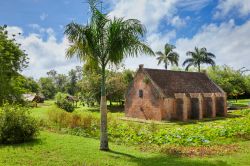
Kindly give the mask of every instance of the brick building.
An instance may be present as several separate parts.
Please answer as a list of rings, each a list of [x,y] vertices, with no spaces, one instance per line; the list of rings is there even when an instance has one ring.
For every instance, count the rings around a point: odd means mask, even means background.
[[[189,119],[199,119],[220,116],[227,116],[226,96],[225,92],[221,88],[211,81],[205,73],[174,71],[154,69],[143,68],[143,65],[140,65],[132,83],[131,84],[126,95],[125,104],[125,116],[130,117],[143,119],[160,120],[178,120],[185,121]]]

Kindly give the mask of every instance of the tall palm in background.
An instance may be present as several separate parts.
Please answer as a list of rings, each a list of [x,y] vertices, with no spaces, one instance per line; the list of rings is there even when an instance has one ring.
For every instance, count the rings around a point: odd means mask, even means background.
[[[174,48],[175,50],[175,46],[167,43],[164,48],[164,53],[163,53],[160,51],[156,52],[156,54],[160,56],[157,57],[158,63],[158,65],[162,63],[162,61],[165,65],[165,69],[167,70],[169,64],[178,66],[179,56],[179,54],[178,53],[173,51]]]
[[[82,25],[75,23],[71,23],[66,26],[65,33],[68,37],[71,44],[67,50],[66,55],[69,59],[76,55],[81,61],[86,61],[97,63],[101,70],[102,81],[101,82],[101,100],[100,107],[101,117],[100,150],[109,150],[108,144],[107,123],[107,114],[106,91],[106,75],[105,71],[108,64],[117,65],[121,63],[123,59],[127,56],[136,56],[140,53],[154,55],[154,52],[145,44],[141,40],[144,36],[146,32],[145,28],[139,21],[135,19],[131,19],[125,20],[122,18],[118,18],[110,19],[107,15],[100,12],[96,6],[98,0],[89,0],[89,3],[91,11],[91,16],[90,23],[86,25]]]
[[[188,56],[191,56],[191,58],[187,58],[183,63],[183,66],[187,65],[186,68],[187,71],[191,66],[197,67],[199,72],[200,72],[201,66],[201,64],[208,64],[214,66],[215,66],[215,61],[212,59],[216,57],[215,55],[209,52],[208,53],[206,48],[201,48],[195,47],[195,50],[193,51],[189,51],[185,54]]]

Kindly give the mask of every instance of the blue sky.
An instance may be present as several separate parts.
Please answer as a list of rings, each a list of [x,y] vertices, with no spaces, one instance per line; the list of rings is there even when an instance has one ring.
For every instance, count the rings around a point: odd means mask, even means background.
[[[147,43],[151,46],[154,51],[158,51],[162,49],[165,43],[170,43],[174,44],[181,57],[180,65],[185,58],[185,52],[191,50],[196,46],[205,47],[217,56],[217,64],[221,65],[225,64],[230,65],[235,68],[248,67],[248,60],[250,60],[250,43],[247,36],[250,36],[250,0],[150,0],[107,0],[103,2],[103,10],[110,13],[110,17],[117,16],[115,17],[136,18],[141,20],[148,30],[146,38]],[[23,32],[17,39],[30,56],[30,66],[24,72],[25,75],[36,77],[44,76],[48,70],[54,69],[65,74],[70,68],[80,64],[76,59],[66,60],[64,56],[65,51],[69,44],[63,33],[65,25],[73,21],[84,24],[87,22],[89,15],[89,9],[86,0],[59,0],[55,1],[49,0],[10,0],[6,1],[2,1],[0,7],[0,25],[7,24],[11,33]],[[146,67],[157,68],[163,68],[164,66],[157,66],[157,62],[154,58],[143,55],[135,59],[130,58],[124,61],[126,68],[136,69],[140,63],[144,63]]]

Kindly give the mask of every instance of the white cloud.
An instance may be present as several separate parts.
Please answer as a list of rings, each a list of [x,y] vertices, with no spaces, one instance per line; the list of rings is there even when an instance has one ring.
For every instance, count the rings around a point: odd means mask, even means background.
[[[17,37],[19,37],[18,33],[19,34],[20,32],[22,35],[23,31],[20,27],[10,26],[8,26],[7,29],[8,33],[8,37],[12,38],[12,35],[18,35]]]
[[[248,21],[244,24],[240,26],[234,24],[234,20],[230,20],[229,22],[223,23],[220,25],[211,24],[206,26],[203,26],[202,30],[195,35],[190,39],[186,38],[182,38],[177,40],[176,44],[178,52],[181,54],[181,63],[186,57],[185,53],[188,51],[193,50],[195,46],[202,47],[206,47],[208,50],[216,55],[216,62],[218,65],[222,65],[226,64],[237,68],[245,67],[249,67],[250,55],[249,57],[250,49],[250,42],[249,38],[250,30],[250,21]]]
[[[150,34],[151,33],[156,32],[158,28],[161,22],[162,21],[166,21],[165,22],[173,25],[174,26],[180,27],[185,25],[185,19],[181,19],[177,14],[178,9],[185,10],[196,11],[200,10],[206,6],[209,2],[209,0],[135,0],[108,0],[111,1],[112,10],[110,14],[112,16],[130,18],[134,18],[140,20],[144,24],[145,24]]]
[[[113,5],[113,9],[110,14],[112,16],[130,18],[135,18],[140,20],[144,24],[145,24],[148,29],[150,33],[156,31],[160,23],[160,21],[164,18],[169,18],[173,16],[173,15],[176,11],[175,5],[177,1],[178,0],[153,0],[155,1],[149,0],[135,0],[137,1],[131,0],[113,0]]]
[[[162,22],[166,23],[178,28],[185,26],[188,19],[191,19],[188,17],[184,18],[180,18],[177,14],[179,8],[187,10],[196,11],[201,9],[208,4],[209,0],[135,0],[110,0],[112,9],[110,15],[111,17],[116,16],[116,17],[133,18],[140,20],[147,28],[148,32],[146,38],[148,43],[154,51],[158,51],[163,49],[165,43],[169,42],[176,37],[175,31],[171,31],[166,33],[162,32],[159,32],[159,27]],[[125,62],[126,67],[129,68],[136,69],[138,66],[138,64],[144,63],[146,67],[151,67],[158,68],[156,59],[153,57],[142,56],[137,58],[128,58]]]
[[[48,16],[48,14],[47,13],[42,13],[40,16],[40,18],[43,22]]]
[[[26,36],[20,35],[22,36],[17,36],[17,42],[23,45],[21,45],[22,49],[26,50],[26,52],[30,58],[29,63],[29,67],[23,71],[24,74],[28,76],[32,76],[36,78],[46,75],[46,72],[52,69],[54,69],[60,72],[61,73],[65,73],[69,71],[71,69],[80,64],[75,58],[68,61],[65,57],[65,52],[69,44],[66,38],[64,37],[61,41],[57,41],[54,35],[54,33],[53,29],[49,28],[43,28],[45,29],[45,33],[47,33],[48,37],[47,39],[43,39],[40,34],[33,33]],[[8,30],[10,34],[14,33],[23,32],[22,28],[16,27],[8,27]]]
[[[207,6],[210,1],[211,0],[179,0],[177,6],[179,8],[181,8],[188,11],[198,11]]]
[[[182,19],[178,16],[174,16],[171,20],[170,22],[172,26],[177,27],[175,28],[180,28],[185,26],[186,24],[186,20],[184,19]],[[189,18],[188,16],[187,18]]]
[[[239,14],[239,16],[244,17],[242,16],[247,16],[250,12],[250,0],[220,0],[218,6],[216,7],[217,9],[216,13],[214,15],[215,18],[220,18],[224,17],[229,14],[231,13],[235,14]]]

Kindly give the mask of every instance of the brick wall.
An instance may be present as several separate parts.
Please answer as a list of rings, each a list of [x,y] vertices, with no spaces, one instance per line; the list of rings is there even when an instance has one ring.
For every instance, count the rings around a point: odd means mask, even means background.
[[[142,71],[138,71],[138,72],[126,96],[125,109],[125,114],[128,118],[129,117],[137,118],[151,120],[149,119],[156,120],[162,120],[162,116],[161,114],[165,111],[161,109],[164,104],[164,102],[160,95],[158,91],[152,84],[152,83]],[[143,90],[143,97],[139,97],[139,90]]]

